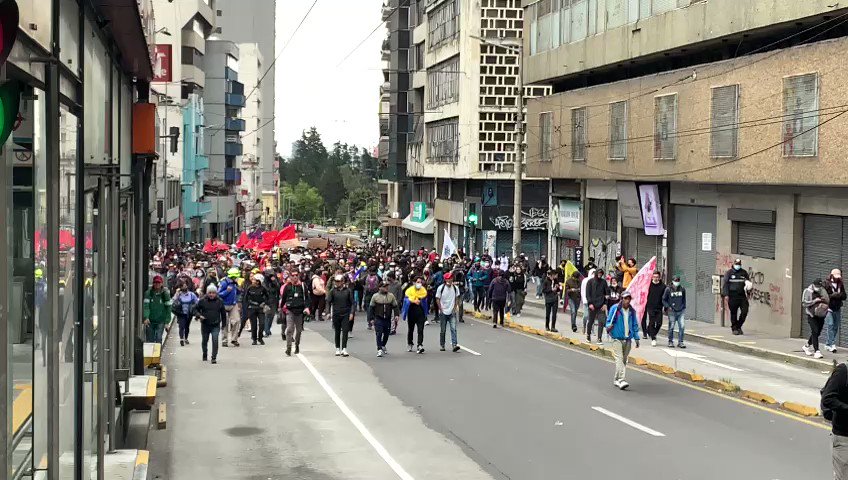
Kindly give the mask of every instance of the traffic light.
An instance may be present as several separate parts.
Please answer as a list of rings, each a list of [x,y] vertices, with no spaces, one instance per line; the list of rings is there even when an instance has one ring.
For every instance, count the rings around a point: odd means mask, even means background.
[[[467,222],[472,225],[477,225],[478,223],[478,217],[476,213],[470,213],[467,217]]]
[[[373,236],[376,237],[380,237],[381,235],[381,229],[378,228],[373,231]]]
[[[7,80],[0,88],[0,145],[4,144],[18,122],[21,91],[21,83],[16,80]],[[16,40],[19,22],[19,9],[15,0],[0,0],[0,67],[6,62]]]

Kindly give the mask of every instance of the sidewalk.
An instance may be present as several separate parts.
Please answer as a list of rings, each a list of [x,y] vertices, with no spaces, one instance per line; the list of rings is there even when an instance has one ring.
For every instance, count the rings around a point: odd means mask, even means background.
[[[826,381],[831,368],[829,363],[818,361],[822,366],[816,370],[784,361],[780,353],[774,352],[779,356],[776,360],[763,355],[750,355],[751,349],[769,351],[752,345],[744,345],[744,352],[729,348],[732,342],[719,338],[713,339],[717,346],[701,341],[701,336],[708,339],[707,334],[691,335],[687,327],[686,336],[687,349],[666,348],[667,338],[663,332],[658,338],[658,347],[651,347],[650,340],[641,342],[641,348],[632,350],[632,355],[653,363],[671,366],[677,371],[693,372],[710,379],[727,381],[737,385],[742,389],[765,393],[779,402],[794,402],[817,407],[820,401],[819,391]],[[510,319],[515,323],[540,330],[544,330],[544,305],[534,298],[528,298],[521,316]],[[560,306],[557,317],[557,329],[562,337],[586,342],[586,335],[582,333],[582,316],[578,318],[578,333],[572,333],[570,326],[570,313],[563,313]],[[696,332],[705,330],[698,324],[690,322]],[[790,341],[800,346],[801,340],[787,340],[787,348]],[[746,335],[745,341],[753,341],[752,336]],[[471,304],[466,304],[466,310],[472,310]],[[469,314],[465,314],[469,321],[474,318]],[[491,312],[482,312],[488,317]],[[609,343],[605,341],[604,346],[608,347]],[[593,342],[597,340],[593,334]]]

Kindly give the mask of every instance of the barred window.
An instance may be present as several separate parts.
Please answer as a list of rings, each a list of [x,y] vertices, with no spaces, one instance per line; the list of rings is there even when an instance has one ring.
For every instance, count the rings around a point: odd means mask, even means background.
[[[654,158],[658,160],[676,160],[677,142],[677,94],[671,94],[669,95],[655,97],[655,120],[654,143]]]
[[[588,119],[586,107],[571,109],[572,131],[572,161],[586,161],[586,145],[587,141]]]
[[[621,101],[610,104],[610,132],[609,159],[622,160],[626,159],[627,151],[627,101]]]
[[[429,37],[428,48],[433,49],[445,42],[455,37],[459,31],[459,15],[458,0],[447,0],[428,13]]]
[[[539,114],[539,124],[540,134],[539,155],[540,161],[551,161],[552,157],[552,137],[553,129],[551,112],[544,112]]]
[[[459,55],[440,63],[427,70],[428,86],[426,90],[428,93],[428,109],[434,109],[444,105],[459,101]]]
[[[818,78],[816,73],[784,78],[783,87],[784,118],[783,123],[783,156],[817,156],[818,127],[819,120],[818,91]]]
[[[711,110],[711,158],[733,158],[737,156],[738,150],[738,85],[731,85],[727,86],[712,88]]]
[[[427,161],[433,163],[457,163],[459,159],[459,118],[455,117],[426,124],[428,147],[428,154]]]

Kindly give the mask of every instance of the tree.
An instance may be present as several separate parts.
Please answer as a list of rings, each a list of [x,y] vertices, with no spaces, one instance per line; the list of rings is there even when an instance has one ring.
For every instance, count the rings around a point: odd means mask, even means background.
[[[303,131],[301,139],[294,142],[292,156],[281,169],[283,175],[282,179],[285,183],[294,185],[305,179],[312,187],[316,185],[327,164],[328,153],[322,142],[320,135],[315,127],[311,127],[308,131]]]
[[[345,196],[347,189],[342,175],[338,168],[334,166],[329,166],[320,177],[317,183],[317,187],[327,206],[330,211],[335,210],[339,205],[341,201]]]
[[[319,191],[304,181],[300,181],[295,185],[286,184],[283,188],[283,198],[291,201],[291,215],[294,219],[302,221],[315,221],[321,217],[324,204],[324,201]]]

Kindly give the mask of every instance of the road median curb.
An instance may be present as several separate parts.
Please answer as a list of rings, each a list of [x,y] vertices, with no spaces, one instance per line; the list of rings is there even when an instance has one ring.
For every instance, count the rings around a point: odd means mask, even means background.
[[[648,369],[664,374],[671,375],[675,373],[675,369],[669,366],[661,364],[653,363],[649,362],[647,365]]]
[[[748,400],[760,403],[771,405],[776,405],[778,402],[772,397],[768,395],[757,392],[746,390],[741,390],[741,397]]]
[[[705,381],[705,378],[701,375],[697,374],[694,372],[681,371],[677,371],[673,374],[677,377],[690,382],[697,383],[701,383]]]
[[[803,416],[808,417],[815,417],[819,416],[819,412],[817,408],[793,402],[784,402],[779,406],[784,410]]]
[[[738,391],[739,387],[733,383],[719,380],[706,379],[704,382],[704,385],[709,388],[722,392],[726,392],[730,393]]]

